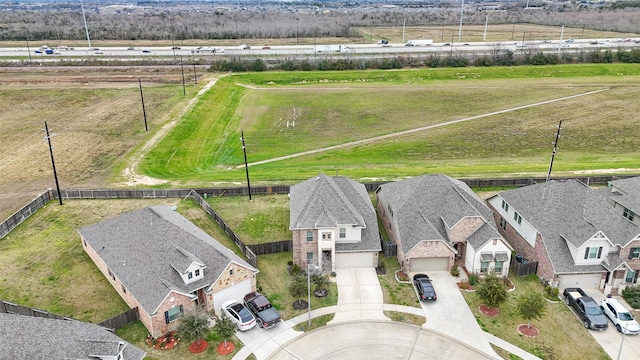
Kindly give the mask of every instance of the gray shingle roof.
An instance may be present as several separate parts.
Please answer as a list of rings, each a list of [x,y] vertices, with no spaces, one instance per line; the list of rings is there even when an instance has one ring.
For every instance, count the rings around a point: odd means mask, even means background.
[[[56,360],[79,359],[96,360],[96,355],[109,356],[116,356],[121,349],[123,349],[123,360],[142,360],[147,353],[128,343],[104,328],[96,325],[73,320],[61,320],[19,315],[0,313],[0,358],[16,360]]]
[[[619,180],[609,181],[609,187],[605,188],[597,189],[598,193],[599,193],[606,198],[610,198],[621,205],[637,214],[640,214],[640,177],[633,177],[631,178],[623,179]]]
[[[638,234],[638,228],[615,212],[605,199],[596,192],[577,180],[556,181],[556,179],[546,183],[531,185],[516,189],[502,192],[497,195],[503,199],[541,234],[546,248],[556,273],[591,272],[604,270],[601,265],[595,265],[575,266],[565,239],[576,247],[580,246],[601,230],[613,244],[624,245]]]
[[[201,288],[209,288],[216,280],[231,261],[255,271],[253,267],[168,206],[158,205],[130,212],[99,223],[82,228],[78,231],[84,239],[100,256],[115,275],[124,285],[127,291],[135,297],[148,314],[153,315],[158,307],[171,290],[189,294]],[[186,285],[172,264],[184,270],[194,260],[205,264],[204,277]]]
[[[375,210],[364,185],[342,176],[331,177],[323,174],[292,186],[290,190],[290,230],[314,229],[325,227],[334,228],[340,225],[352,225],[363,228],[360,242],[348,243],[336,243],[336,251],[340,252],[357,251],[381,251],[380,238]]]
[[[398,230],[401,244],[404,250],[408,251],[421,241],[426,240],[438,240],[449,242],[448,236],[445,224],[452,227],[465,217],[482,217],[488,225],[483,227],[469,239],[476,250],[480,242],[484,243],[490,238],[502,238],[495,228],[492,211],[481,201],[465,183],[442,174],[430,174],[381,185],[378,191],[379,196],[383,196],[391,206],[398,225]],[[481,237],[485,237],[483,242]]]

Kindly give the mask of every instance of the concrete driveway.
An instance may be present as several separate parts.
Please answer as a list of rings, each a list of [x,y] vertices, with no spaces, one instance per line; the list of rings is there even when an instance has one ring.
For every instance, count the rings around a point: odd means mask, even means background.
[[[380,284],[374,268],[355,268],[351,269],[338,269],[336,272],[336,281],[338,293],[338,299],[336,313],[333,319],[327,324],[334,324],[342,322],[348,322],[360,320],[391,320],[383,314],[383,296]]]
[[[426,329],[431,329],[443,333],[470,345],[482,351],[500,358],[493,350],[490,344],[464,299],[454,279],[449,272],[441,271],[437,272],[430,272],[427,274],[431,279],[438,297],[437,301],[433,302],[420,302],[426,317],[426,322],[421,326]],[[411,279],[415,273],[411,273],[410,275]]]
[[[619,359],[638,359],[640,356],[640,336],[636,335],[632,336],[624,336],[624,342],[623,339],[623,335],[617,331],[615,327],[611,321],[609,321],[609,328],[604,331],[597,331],[589,330],[590,333],[605,351],[612,359],[618,359],[618,354],[620,353]],[[583,290],[599,304],[606,296],[601,291],[594,289],[585,289]],[[631,309],[620,296],[615,296],[613,297],[619,300],[629,309]]]
[[[252,352],[258,360],[265,359],[272,353],[293,339],[303,334],[303,332],[294,330],[290,323],[283,321],[274,328],[266,329],[262,329],[257,326],[251,330],[244,332],[236,331],[235,335],[243,342],[244,346],[234,359],[244,359]]]

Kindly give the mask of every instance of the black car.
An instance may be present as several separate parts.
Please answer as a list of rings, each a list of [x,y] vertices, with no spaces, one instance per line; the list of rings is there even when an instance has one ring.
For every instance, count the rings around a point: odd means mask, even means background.
[[[423,274],[417,274],[413,276],[413,281],[418,293],[420,301],[437,301],[437,295],[430,279],[427,275]]]
[[[279,314],[266,297],[258,292],[250,292],[244,298],[244,304],[252,313],[256,318],[259,326],[266,329],[276,326],[281,322],[281,318]]]

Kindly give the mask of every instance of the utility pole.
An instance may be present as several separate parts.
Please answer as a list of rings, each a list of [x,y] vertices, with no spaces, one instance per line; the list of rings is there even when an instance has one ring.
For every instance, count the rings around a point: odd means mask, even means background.
[[[245,142],[244,139],[243,131],[241,129],[241,138],[244,157],[245,166],[247,183],[249,196],[249,200],[251,201],[252,199],[250,183],[250,182],[247,159]]]
[[[186,95],[185,80],[184,74],[183,57],[184,56],[180,55],[181,65],[182,80],[183,90],[183,95]]]
[[[553,143],[553,149],[549,167],[548,174],[546,180],[547,183],[550,180],[552,169],[554,158],[557,151],[557,148],[560,135],[562,120],[560,120],[558,125],[557,127],[557,131],[556,135],[555,140]]]
[[[194,78],[194,84],[197,85],[197,77],[196,68],[195,59],[195,55],[196,54],[192,53],[193,66]]]
[[[27,35],[26,41],[28,50],[29,62],[30,64],[32,61],[30,49],[29,40]]]
[[[483,39],[483,41],[486,41],[487,27],[488,23],[488,19],[489,15],[487,14],[486,16],[484,32]]]
[[[89,33],[87,24],[86,17],[84,9],[82,0],[81,1],[81,7],[84,24],[86,33],[87,40],[88,42],[89,50],[91,50],[91,45]]]
[[[59,204],[63,206],[62,197],[59,185],[54,159],[52,148],[51,140],[51,136],[52,137],[56,135],[50,135],[49,132],[47,121],[45,121],[45,125],[46,139],[47,139],[50,152],[50,154],[55,181],[57,194],[58,194]]]
[[[139,77],[139,87],[141,99],[143,114],[144,117],[145,131],[148,131],[147,120],[146,116],[146,112],[144,102],[143,92],[142,90],[141,81]]]
[[[463,19],[464,5],[464,0],[462,0],[461,3],[461,7],[460,22],[458,36],[458,42],[461,42],[461,35]]]

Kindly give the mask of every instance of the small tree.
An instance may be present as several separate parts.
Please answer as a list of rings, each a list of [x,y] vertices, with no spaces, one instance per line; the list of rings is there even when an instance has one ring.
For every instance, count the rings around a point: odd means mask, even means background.
[[[543,296],[539,294],[534,292],[530,292],[518,298],[517,304],[517,308],[518,312],[522,318],[528,321],[528,328],[531,324],[531,319],[535,319],[538,320],[544,313],[546,304]]]
[[[215,322],[214,329],[220,337],[224,339],[224,344],[225,348],[228,348],[227,339],[232,336],[235,332],[236,327],[234,323],[229,318],[224,316],[220,316]]]
[[[177,331],[183,339],[188,342],[197,342],[198,346],[200,345],[200,341],[205,338],[209,331],[209,317],[205,313],[199,312],[190,312],[181,317]]]
[[[307,292],[308,291],[307,286],[307,280],[305,276],[296,275],[298,276],[293,276],[291,281],[289,285],[289,291],[292,296],[296,299],[294,302],[294,307],[299,308],[303,308],[302,305],[303,300],[302,299]]]
[[[476,293],[485,304],[490,307],[495,308],[499,307],[501,304],[507,300],[508,293],[503,281],[494,275],[490,273],[484,280],[484,282],[478,285]]]

